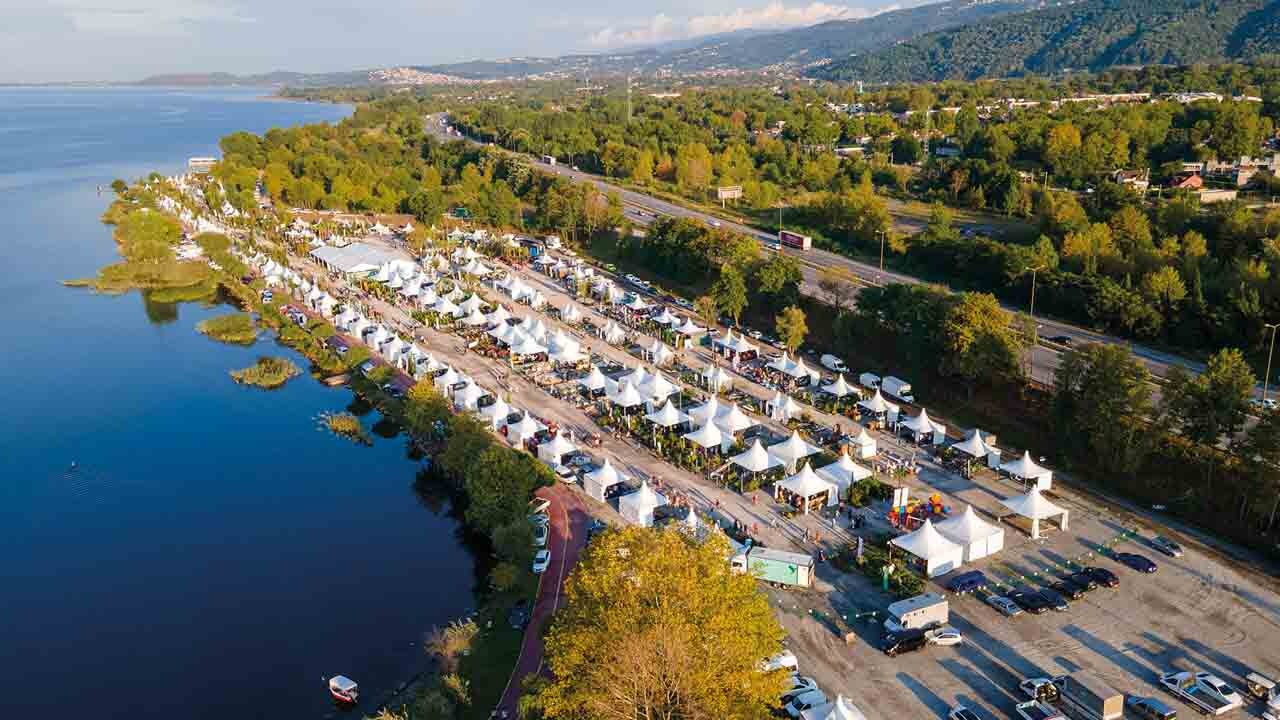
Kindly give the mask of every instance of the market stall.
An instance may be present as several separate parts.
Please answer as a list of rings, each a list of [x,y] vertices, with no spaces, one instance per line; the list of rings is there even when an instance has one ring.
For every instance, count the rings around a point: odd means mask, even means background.
[[[925,520],[924,524],[917,530],[890,540],[892,545],[901,549],[913,558],[913,562],[923,570],[928,577],[935,577],[952,571],[962,566],[964,550],[962,546],[946,538],[936,529],[931,520]]]
[[[1067,530],[1069,511],[1056,505],[1042,495],[1039,488],[1033,487],[1028,493],[1001,500],[1001,503],[1015,515],[1030,523],[1028,531],[1032,539],[1039,539],[1041,535],[1041,521],[1057,518],[1057,525],[1060,530]]]
[[[970,504],[962,514],[940,522],[934,527],[945,537],[963,548],[963,562],[971,562],[997,553],[1004,548],[1004,529],[997,525],[981,519]]]

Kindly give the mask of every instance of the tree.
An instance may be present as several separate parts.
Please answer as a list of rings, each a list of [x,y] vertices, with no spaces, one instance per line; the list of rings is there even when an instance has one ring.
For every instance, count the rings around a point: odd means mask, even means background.
[[[565,585],[563,606],[557,613],[546,641],[546,658],[552,680],[538,689],[538,703],[546,717],[586,720],[675,720],[679,718],[730,718],[736,720],[766,720],[783,692],[783,673],[760,673],[759,662],[780,650],[783,632],[752,575],[732,573],[726,561],[727,541],[715,533],[702,543],[675,529],[659,530],[629,527],[602,534],[587,549]]]
[[[1152,412],[1150,374],[1125,345],[1117,344],[1090,344],[1065,351],[1055,374],[1055,387],[1049,410],[1050,421],[1076,456],[1096,458],[1098,467],[1107,472],[1130,474],[1137,470],[1154,434],[1147,420]]]
[[[725,266],[721,268],[720,277],[712,287],[711,291],[720,310],[733,319],[735,325],[738,324],[742,311],[746,308],[748,300],[746,284],[741,272],[732,266]]]
[[[775,319],[776,330],[787,349],[794,353],[798,350],[803,343],[808,331],[805,313],[799,306],[791,305],[784,309]]]
[[[404,402],[403,416],[406,427],[412,435],[422,438],[429,438],[438,436],[440,430],[446,427],[451,415],[451,409],[447,400],[435,389],[431,380],[423,380],[416,383],[408,392]]]
[[[857,283],[856,276],[844,266],[834,265],[824,266],[820,273],[818,279],[818,286],[826,295],[839,314],[846,312],[852,305],[853,298],[857,291]]]
[[[719,307],[716,298],[711,295],[705,295],[696,299],[694,303],[694,311],[708,329],[714,328],[717,323],[719,315]]]
[[[1263,488],[1269,489],[1273,497],[1266,526],[1266,532],[1270,533],[1275,526],[1277,514],[1280,509],[1280,412],[1272,410],[1262,412],[1256,425],[1249,430],[1239,449],[1239,453]]]
[[[945,373],[954,374],[966,379],[970,396],[976,383],[995,385],[1020,381],[1022,377],[1021,353],[1023,348],[1018,334],[1012,326],[1010,314],[1000,306],[995,296],[987,293],[961,293],[948,312],[943,327],[945,349],[941,368]]]
[[[676,162],[676,182],[683,190],[703,190],[708,186],[711,180],[713,163],[711,155],[707,148],[700,142],[681,146],[677,151]]]
[[[1180,365],[1173,365],[1166,377],[1164,400],[1170,416],[1185,436],[1199,443],[1215,446],[1225,437],[1233,436],[1241,430],[1247,417],[1250,397],[1257,380],[1239,349],[1226,348],[1211,356],[1204,372],[1194,376]]]
[[[647,185],[653,181],[655,161],[653,152],[647,149],[641,151],[637,154],[635,164],[632,170],[632,179],[636,182],[642,185]]]
[[[114,192],[118,195],[124,194],[128,189],[128,184],[123,180],[118,178],[113,180],[110,186],[113,192]]]
[[[494,444],[472,460],[466,472],[465,484],[468,501],[466,511],[467,523],[488,532],[516,522],[525,522],[528,501],[537,487],[550,485],[555,481],[548,467],[528,454]]]
[[[1098,273],[1100,259],[1114,256],[1116,252],[1110,227],[1102,223],[1095,223],[1077,232],[1070,233],[1063,242],[1061,254],[1063,258],[1076,260],[1084,274],[1091,275]]]
[[[780,307],[798,302],[800,285],[803,280],[803,272],[798,260],[792,256],[776,253],[759,266],[754,274],[755,291],[766,298],[772,307]],[[758,247],[758,242],[752,244]]]
[[[1159,305],[1162,313],[1167,317],[1173,314],[1177,306],[1187,296],[1187,290],[1180,274],[1173,267],[1165,266],[1143,277],[1141,286],[1143,295]]]
[[[891,146],[892,159],[895,163],[912,165],[920,162],[923,156],[923,146],[913,135],[900,135],[893,140]]]
[[[478,458],[493,442],[489,429],[478,419],[469,415],[458,415],[451,418],[449,441],[437,458],[441,469],[450,480],[458,487],[464,487],[468,471]]]

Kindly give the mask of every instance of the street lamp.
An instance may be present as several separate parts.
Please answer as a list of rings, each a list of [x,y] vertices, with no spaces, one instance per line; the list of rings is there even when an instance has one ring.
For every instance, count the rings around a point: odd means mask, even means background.
[[[884,230],[877,230],[876,233],[880,240],[880,257],[879,268],[882,275],[884,271],[884,246],[886,234]]]
[[[1036,275],[1039,270],[1045,269],[1045,265],[1040,265],[1025,269],[1024,272],[1029,270],[1032,276],[1030,292],[1029,309],[1029,315],[1032,326],[1032,343],[1028,354],[1030,370],[1029,374],[1034,380],[1034,354],[1038,345],[1038,326],[1035,320],[1034,311],[1034,304],[1036,285]]]
[[[1272,358],[1276,337],[1277,328],[1280,328],[1280,323],[1267,323],[1263,325],[1272,331],[1271,338],[1269,345],[1268,358],[1264,380],[1264,385],[1262,395],[1263,408],[1265,409],[1267,397],[1269,380],[1271,369]]]

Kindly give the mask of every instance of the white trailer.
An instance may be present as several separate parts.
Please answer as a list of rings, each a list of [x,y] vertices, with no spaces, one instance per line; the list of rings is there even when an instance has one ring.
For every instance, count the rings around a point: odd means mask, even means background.
[[[884,393],[908,403],[914,403],[914,399],[911,384],[893,376],[883,377],[880,386]]]
[[[926,593],[889,604],[887,611],[887,617],[884,622],[885,629],[890,632],[898,632],[905,629],[925,629],[946,625],[949,621],[949,604],[945,597],[936,593]]]

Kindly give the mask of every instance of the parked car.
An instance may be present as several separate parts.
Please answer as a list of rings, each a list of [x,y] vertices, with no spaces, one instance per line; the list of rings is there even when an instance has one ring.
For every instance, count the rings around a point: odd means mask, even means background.
[[[542,524],[535,524],[533,530],[533,537],[535,546],[541,548],[546,547],[549,536],[549,526]]]
[[[534,514],[545,513],[549,510],[550,505],[550,501],[544,498],[535,498],[529,501],[530,512]]]
[[[570,484],[576,483],[577,477],[575,470],[571,467],[563,465],[557,465],[555,471],[556,475],[562,482]]]
[[[1013,617],[1019,615],[1024,611],[1012,600],[1002,595],[997,595],[993,594],[987,596],[984,601],[1007,617]]]
[[[1164,554],[1170,557],[1177,558],[1183,557],[1184,553],[1183,548],[1175,541],[1163,535],[1154,536],[1150,541],[1151,545]]]
[[[1113,573],[1108,570],[1099,567],[1092,566],[1084,568],[1084,572],[1096,581],[1098,585],[1104,586],[1110,588],[1118,587],[1119,583],[1118,577]]]
[[[1150,574],[1157,572],[1158,566],[1154,562],[1144,556],[1134,553],[1125,552],[1115,554],[1114,559],[1118,562],[1136,571]]]
[[[985,575],[979,571],[969,571],[957,575],[948,580],[946,587],[948,591],[959,594],[967,594],[987,585],[989,581]]]
[[[784,705],[790,703],[796,696],[819,688],[817,682],[814,678],[801,676],[797,673],[790,676],[788,689],[781,695],[781,701]]]
[[[903,653],[920,650],[930,643],[926,631],[919,629],[906,629],[888,633],[882,638],[881,649],[888,657],[893,657]]]
[[[963,705],[957,705],[951,708],[947,716],[948,720],[980,720],[977,714]]]
[[[1045,702],[1055,702],[1059,699],[1060,691],[1058,687],[1051,678],[1043,677],[1036,677],[1024,680],[1019,683],[1019,688],[1029,699]]]
[[[945,626],[933,630],[925,631],[930,644],[941,646],[952,646],[961,644],[963,640],[962,634],[956,628],[949,626]]]
[[[1006,596],[1024,610],[1034,614],[1043,614],[1049,609],[1049,605],[1047,601],[1035,591],[1019,589],[1008,592]]]
[[[794,718],[799,718],[807,710],[827,704],[828,702],[826,695],[820,690],[814,689],[793,698],[790,703],[785,705],[785,709],[789,717]]]
[[[768,672],[778,670],[783,670],[798,671],[798,662],[796,657],[793,652],[787,649],[761,662],[761,671]]]
[[[508,617],[509,623],[512,628],[518,630],[522,630],[528,625],[530,618],[530,611],[529,602],[522,600],[513,605]]]
[[[1127,696],[1125,700],[1125,704],[1132,714],[1144,720],[1176,720],[1177,716],[1176,710],[1159,700],[1153,697]]]
[[[1085,571],[1079,571],[1064,577],[1068,580],[1076,585],[1086,592],[1098,588],[1098,581],[1092,575]]]
[[[1070,605],[1068,598],[1051,587],[1038,590],[1039,595],[1049,603],[1049,607],[1053,610],[1063,612],[1068,610]]]
[[[532,572],[535,574],[541,574],[548,568],[551,556],[550,551],[546,549],[536,551],[532,566]]]
[[[1049,584],[1049,588],[1060,595],[1071,600],[1077,600],[1083,598],[1086,590],[1067,578],[1061,578]]]

